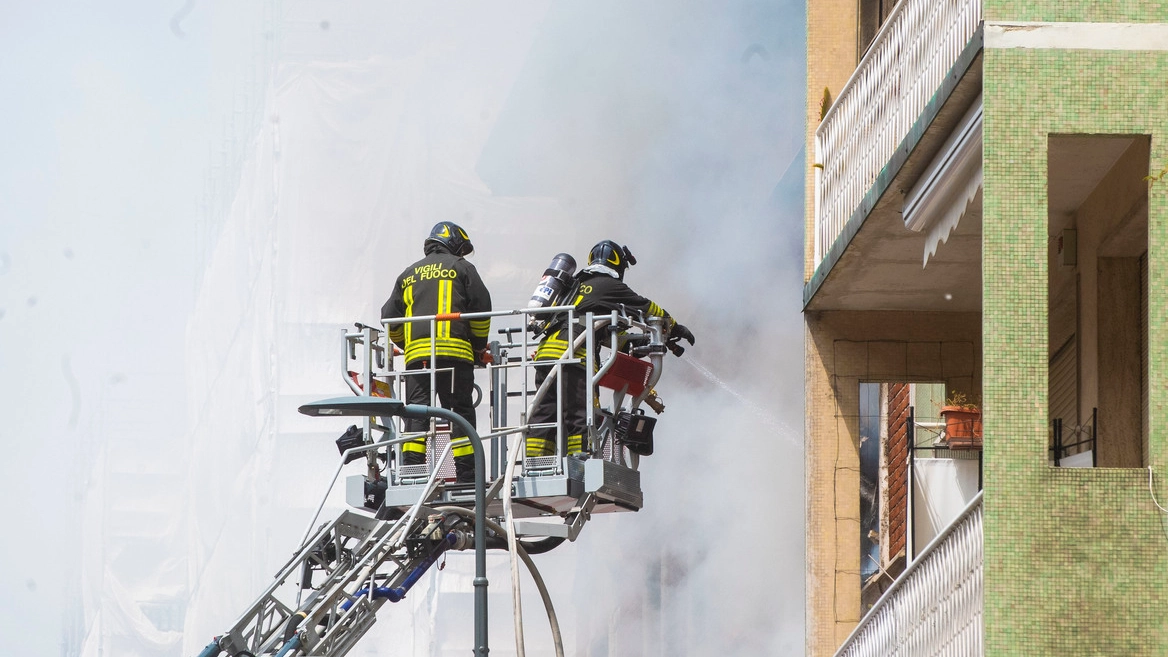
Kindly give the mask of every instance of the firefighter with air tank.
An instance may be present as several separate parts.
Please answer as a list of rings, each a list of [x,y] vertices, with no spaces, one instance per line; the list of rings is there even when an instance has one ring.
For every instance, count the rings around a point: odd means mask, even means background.
[[[588,313],[606,314],[619,309],[665,318],[668,337],[667,344],[677,356],[684,350],[678,343],[682,338],[692,345],[695,337],[690,330],[677,322],[659,305],[633,291],[623,280],[626,269],[637,262],[628,248],[609,239],[596,244],[589,252],[587,266],[576,275],[564,297],[563,305],[574,305],[577,319]],[[582,363],[561,366],[562,386],[553,386],[536,404],[528,420],[531,425],[553,425],[530,430],[526,439],[526,454],[529,458],[555,454],[556,388],[563,387],[562,421],[566,437],[565,454],[582,453],[586,419],[586,388],[588,376]],[[568,288],[575,261],[566,254],[558,254],[545,274],[532,300],[533,305],[550,304],[556,295],[555,288]],[[544,335],[535,352],[535,361],[553,361],[561,358],[569,347],[566,318],[560,318],[544,328]],[[552,364],[537,367],[535,384],[537,389],[552,371]],[[585,327],[579,325],[572,330],[572,336],[580,336]],[[576,351],[576,357],[584,357],[582,348]]]

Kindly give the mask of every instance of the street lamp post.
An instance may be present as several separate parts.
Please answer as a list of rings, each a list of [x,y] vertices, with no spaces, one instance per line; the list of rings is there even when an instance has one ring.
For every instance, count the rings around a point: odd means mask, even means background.
[[[304,405],[298,408],[300,413],[311,416],[398,416],[409,419],[441,418],[449,421],[465,431],[472,444],[475,466],[475,521],[474,540],[475,558],[474,599],[475,629],[475,656],[487,657],[489,651],[488,642],[487,581],[485,551],[486,514],[485,457],[481,439],[475,427],[460,415],[444,408],[422,405],[408,404],[396,399],[367,397],[343,397],[323,400]]]

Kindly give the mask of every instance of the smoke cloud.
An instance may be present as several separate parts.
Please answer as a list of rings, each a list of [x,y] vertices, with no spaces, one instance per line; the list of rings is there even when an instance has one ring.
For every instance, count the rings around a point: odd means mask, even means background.
[[[628,243],[640,261],[626,276],[633,288],[657,301],[695,332],[699,342],[679,361],[671,358],[660,390],[668,406],[657,427],[658,450],[642,466],[646,506],[638,514],[595,518],[569,554],[553,554],[551,570],[572,570],[576,655],[722,655],[801,654],[803,573],[801,409],[801,323],[798,318],[801,208],[802,15],[800,6],[753,3],[618,4],[570,3],[551,9],[477,168],[496,193],[558,198],[567,215],[549,252],[568,248],[579,257],[599,238]],[[541,627],[537,613],[528,626]]]

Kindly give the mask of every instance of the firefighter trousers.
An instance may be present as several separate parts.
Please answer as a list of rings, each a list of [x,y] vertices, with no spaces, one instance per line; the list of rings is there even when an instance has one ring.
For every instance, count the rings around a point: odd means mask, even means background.
[[[477,426],[473,400],[474,384],[474,366],[472,362],[460,359],[438,357],[435,366],[435,392],[441,406],[454,412],[466,419],[473,426]],[[412,370],[424,370],[430,368],[428,359],[418,359],[406,365],[406,403],[411,404],[432,405],[430,372],[408,374]],[[473,481],[474,470],[473,447],[469,444],[452,448],[458,481]],[[426,463],[426,439],[419,438],[402,444],[404,465],[413,465]],[[429,420],[408,418],[404,420],[405,432],[423,432],[429,430]],[[467,437],[465,432],[452,423],[451,432],[451,441]]]
[[[548,391],[535,406],[529,419],[529,424],[551,424],[557,421],[556,412],[559,389],[563,391],[562,418],[564,437],[561,441],[565,454],[575,454],[583,451],[582,439],[586,426],[586,415],[585,411],[587,376],[582,364],[561,365],[561,381],[553,381]],[[531,457],[553,455],[556,450],[556,426],[531,429],[526,440],[526,456]],[[537,390],[553,370],[553,365],[536,365],[535,385]]]

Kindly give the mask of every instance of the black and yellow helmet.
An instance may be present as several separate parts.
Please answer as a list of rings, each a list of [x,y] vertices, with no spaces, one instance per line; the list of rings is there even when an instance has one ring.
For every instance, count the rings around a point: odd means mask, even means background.
[[[434,226],[424,244],[427,246],[432,243],[441,244],[454,255],[464,257],[472,253],[474,248],[466,231],[453,222],[440,222]]]
[[[624,272],[628,267],[636,264],[636,259],[631,253],[627,246],[622,246],[611,240],[605,240],[598,243],[590,250],[588,258],[588,265],[601,264],[605,265],[616,271],[619,277],[623,279]]]

